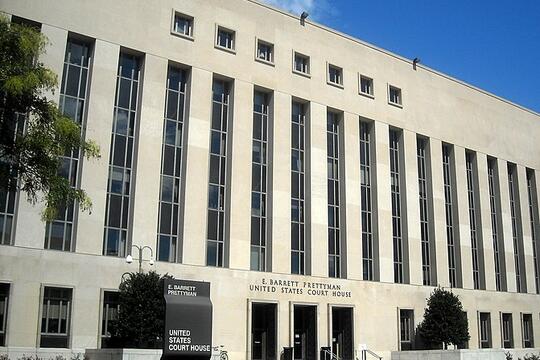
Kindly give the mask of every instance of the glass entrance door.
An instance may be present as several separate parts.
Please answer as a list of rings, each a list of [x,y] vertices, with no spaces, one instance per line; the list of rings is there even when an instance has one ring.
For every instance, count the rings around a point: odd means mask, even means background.
[[[294,332],[293,334],[294,360],[317,360],[317,307],[313,305],[294,305]]]
[[[353,309],[344,307],[332,307],[332,351],[339,359],[346,360],[350,360],[354,359],[353,330]]]
[[[252,353],[251,360],[276,360],[276,313],[277,305],[269,303],[252,303],[251,351]]]

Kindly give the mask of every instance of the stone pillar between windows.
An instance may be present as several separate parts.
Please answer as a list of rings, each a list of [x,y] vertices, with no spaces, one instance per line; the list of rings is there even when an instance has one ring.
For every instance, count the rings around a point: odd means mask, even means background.
[[[230,210],[229,217],[229,236],[225,238],[225,247],[229,249],[229,261],[226,254],[224,263],[231,268],[250,270],[251,199],[252,179],[252,150],[253,128],[253,95],[254,89],[252,84],[237,79],[234,83],[234,89],[232,109],[232,122],[229,118],[228,136],[227,136],[229,152],[227,160],[231,169],[231,175],[229,184],[227,184],[228,198],[230,202],[227,206]],[[267,190],[271,187],[267,183]],[[232,140],[232,149],[230,143]]]
[[[506,272],[506,276],[507,292],[516,292],[517,288],[516,279],[513,239],[512,224],[510,204],[510,199],[508,177],[508,168],[507,161],[499,159],[497,159],[499,186],[499,194],[501,205],[501,209],[502,229],[499,230],[499,235],[504,237],[504,248]]]
[[[93,57],[91,68],[91,77],[89,83],[91,96],[88,97],[87,114],[86,139],[95,141],[100,147],[101,158],[83,161],[81,177],[81,187],[86,190],[88,195],[92,200],[92,213],[86,212],[79,212],[77,231],[77,252],[101,255],[103,251],[103,233],[105,217],[106,196],[107,188],[112,125],[113,121],[113,110],[115,101],[116,81],[120,47],[105,41],[96,40],[94,44]]]
[[[376,184],[377,200],[375,216],[377,216],[379,244],[379,277],[381,282],[385,282],[394,283],[393,254],[392,223],[391,193],[390,182],[389,131],[389,126],[385,123],[375,121],[373,124],[374,128],[375,154],[377,160],[374,167],[376,172]]]
[[[184,224],[183,235],[184,243],[189,244],[183,248],[183,263],[193,265],[206,265],[206,257],[207,219],[208,195],[209,155],[211,112],[212,86],[213,74],[209,71],[193,67],[191,71],[188,89],[189,89],[187,112],[188,116],[186,128],[188,132],[184,146],[186,163],[185,182]]]
[[[519,189],[520,207],[517,211],[521,213],[523,249],[523,255],[524,263],[521,268],[525,269],[526,279],[527,293],[536,294],[535,275],[534,269],[533,250],[531,227],[531,221],[529,207],[529,202],[527,182],[527,172],[525,167],[521,165],[517,165],[517,178],[516,185]]]
[[[493,232],[491,220],[491,211],[489,189],[487,159],[486,154],[476,152],[476,158],[478,173],[479,195],[478,200],[482,226],[483,245],[484,257],[486,289],[492,291],[496,290],[495,267],[493,241]]]
[[[310,192],[306,192],[306,199],[311,199],[309,204],[311,217],[311,227],[309,231],[311,235],[311,249],[310,253],[311,273],[306,267],[306,274],[310,274],[316,276],[328,277],[328,219],[327,210],[328,204],[327,191],[327,138],[326,134],[327,124],[327,108],[320,104],[312,102],[310,108],[309,131],[306,127],[306,132],[310,131],[310,142],[308,151],[310,151]],[[306,226],[309,227],[310,223],[306,221]]]
[[[454,159],[456,176],[455,181],[456,204],[458,217],[454,220],[455,226],[458,226],[459,234],[460,253],[461,265],[461,273],[460,275],[463,289],[474,289],[472,269],[472,251],[470,227],[467,180],[465,151],[464,147],[454,146]]]
[[[409,271],[409,284],[423,285],[421,239],[419,193],[418,170],[417,147],[416,133],[404,129],[402,137],[403,141],[404,157],[405,162],[403,166],[406,186],[405,192],[407,201],[406,206],[407,212],[406,216],[408,233],[407,235],[409,264],[403,267]]]
[[[449,276],[449,271],[448,252],[446,228],[446,214],[443,176],[442,143],[440,139],[430,138],[430,155],[432,172],[433,200],[433,217],[434,221],[437,273],[437,285],[444,287],[450,287]]]
[[[350,279],[362,279],[362,248],[361,225],[360,186],[360,160],[359,117],[355,114],[344,112],[342,121],[343,147],[344,151],[341,159],[344,163],[345,170],[341,185],[345,188],[346,200],[346,204],[341,204],[346,212],[346,220],[345,224],[346,228],[342,228],[346,235],[346,248],[343,254],[347,264],[346,268],[348,272],[344,276]]]
[[[20,281],[11,284],[8,318],[7,339],[6,347],[30,347],[37,346],[40,330],[36,325],[40,323],[39,314],[39,310],[41,305],[40,300],[40,286],[39,282],[33,282]],[[28,324],[33,324],[33,326],[28,326]]]
[[[292,100],[290,95],[275,91],[273,97],[273,105],[270,111],[271,116],[269,122],[273,127],[273,137],[269,140],[273,142],[273,162],[268,165],[272,167],[273,180],[272,184],[268,184],[268,190],[272,192],[272,271],[279,273],[291,273],[291,122]]]
[[[26,194],[21,192],[19,196],[16,219],[16,223],[14,227],[16,239],[14,243],[16,245],[41,249],[44,247],[45,225],[41,218],[42,212],[44,208],[44,202],[38,202],[35,206],[27,201]],[[38,59],[45,65],[43,66],[50,69],[58,76],[59,82],[62,78],[63,64],[68,32],[65,30],[43,24],[40,32],[49,39],[49,43],[44,54]],[[57,88],[54,93],[49,91],[45,93],[46,98],[53,101],[58,105],[59,99],[59,91]],[[28,224],[33,224],[36,226],[28,226]],[[38,194],[38,200],[42,196]]]
[[[166,59],[152,55],[146,53],[144,65],[144,74],[142,74],[142,93],[140,97],[139,118],[139,132],[136,159],[136,184],[133,204],[134,208],[132,227],[132,244],[140,246],[148,246],[152,248],[154,259],[157,259],[157,233],[160,181],[163,134],[163,120],[165,103],[167,72],[168,63]],[[143,254],[143,259],[149,259],[150,254],[145,250]],[[137,253],[127,249],[136,258],[138,257]]]

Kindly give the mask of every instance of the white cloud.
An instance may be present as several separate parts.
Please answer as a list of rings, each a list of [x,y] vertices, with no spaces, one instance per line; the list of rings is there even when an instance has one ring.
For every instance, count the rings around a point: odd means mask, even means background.
[[[291,13],[296,15],[300,15],[304,10],[308,13],[311,19],[318,21],[320,21],[330,14],[336,14],[336,9],[332,8],[326,0],[261,0],[268,4],[287,11]]]

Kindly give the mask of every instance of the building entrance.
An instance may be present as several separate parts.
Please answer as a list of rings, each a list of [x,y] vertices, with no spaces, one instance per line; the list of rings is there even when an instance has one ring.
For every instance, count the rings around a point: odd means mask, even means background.
[[[317,307],[313,305],[294,305],[294,321],[293,346],[294,360],[317,360]]]
[[[277,305],[275,304],[263,303],[253,303],[252,306],[252,337],[251,335],[252,342],[251,346],[252,354],[251,360],[276,360],[276,313]]]
[[[336,355],[339,359],[348,360],[354,359],[353,328],[353,308],[337,307],[332,307],[332,353]]]

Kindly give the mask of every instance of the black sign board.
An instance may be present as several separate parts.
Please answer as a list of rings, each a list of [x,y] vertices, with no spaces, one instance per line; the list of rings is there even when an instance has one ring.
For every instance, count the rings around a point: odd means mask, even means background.
[[[165,330],[163,357],[168,358],[199,359],[209,359],[211,355],[212,327],[212,304],[210,300],[210,283],[184,280],[170,279],[166,279],[164,286],[164,294],[166,305]]]

